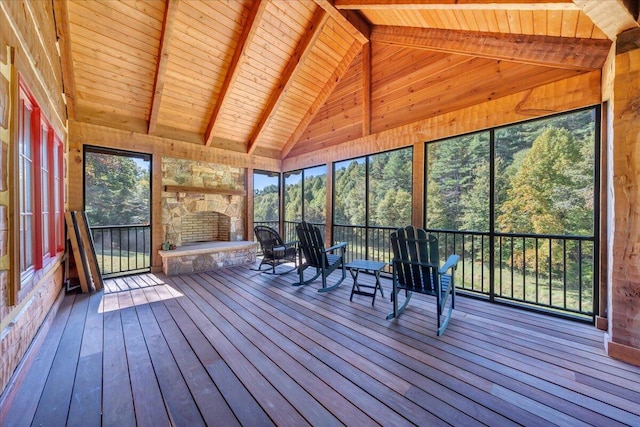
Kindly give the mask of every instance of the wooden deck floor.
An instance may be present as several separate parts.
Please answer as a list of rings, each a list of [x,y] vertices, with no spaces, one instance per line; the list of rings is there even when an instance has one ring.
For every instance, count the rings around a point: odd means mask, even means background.
[[[343,425],[553,425],[640,425],[640,369],[608,358],[603,349],[603,333],[592,327],[465,298],[457,299],[457,309],[444,336],[436,338],[432,298],[417,294],[402,317],[390,322],[384,319],[389,309],[390,280],[382,281],[386,298],[377,298],[373,308],[368,297],[357,296],[349,303],[350,277],[335,292],[317,294],[318,283],[301,288],[291,287],[295,274],[277,277],[262,275],[243,267],[204,274],[175,277],[145,275],[108,281],[104,292],[66,296],[46,338],[11,403],[5,399],[0,426],[57,425],[107,426],[150,425],[248,425],[316,426]]]

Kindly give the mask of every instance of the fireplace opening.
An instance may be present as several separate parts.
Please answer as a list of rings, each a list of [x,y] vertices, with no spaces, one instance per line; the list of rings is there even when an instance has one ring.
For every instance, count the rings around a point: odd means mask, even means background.
[[[188,214],[182,217],[181,238],[183,245],[195,243],[218,241],[230,241],[230,235],[231,221],[229,216],[218,212],[210,211],[204,211]]]

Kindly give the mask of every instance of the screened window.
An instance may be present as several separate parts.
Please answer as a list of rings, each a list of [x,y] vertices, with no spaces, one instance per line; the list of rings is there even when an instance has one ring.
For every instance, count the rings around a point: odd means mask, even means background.
[[[280,208],[280,174],[276,172],[259,171],[255,170],[253,175],[254,189],[254,225],[267,225],[279,230]]]
[[[594,311],[594,278],[598,276],[596,228],[596,156],[599,139],[598,107],[543,118],[426,144],[426,227],[440,239],[441,252],[459,254],[462,258],[457,270],[459,288],[484,294],[491,299],[522,304],[584,319],[590,319]]]
[[[390,258],[388,237],[391,230],[412,223],[412,174],[413,148],[407,148],[334,163],[333,226],[333,241],[347,242],[347,260],[364,259],[388,262]]]

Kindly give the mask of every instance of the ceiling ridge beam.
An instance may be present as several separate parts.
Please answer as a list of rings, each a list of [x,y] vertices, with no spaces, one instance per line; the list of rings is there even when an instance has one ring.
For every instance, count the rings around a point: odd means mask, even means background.
[[[538,1],[516,0],[435,0],[430,1],[420,0],[335,0],[334,6],[340,10],[382,10],[386,9],[403,10],[501,10],[507,11],[512,10],[528,11],[547,10],[559,11],[566,10],[571,11],[580,9],[573,2],[573,0],[546,0]]]
[[[302,38],[299,42],[293,54],[281,76],[279,83],[270,97],[264,109],[260,119],[248,142],[247,151],[250,155],[255,150],[257,141],[260,137],[273,113],[279,106],[288,87],[300,70],[300,65],[304,63],[306,58],[310,53],[310,46],[313,46],[321,34],[320,30],[329,19],[329,15],[321,8],[317,8]]]
[[[160,106],[162,98],[171,45],[172,35],[175,24],[177,12],[180,0],[167,0],[162,30],[161,34],[157,65],[154,82],[154,90],[152,95],[152,99],[149,116],[148,134],[153,134],[156,130],[159,114]]]
[[[368,22],[361,18],[360,14],[354,11],[340,11],[334,6],[333,1],[327,0],[314,0],[317,5],[326,11],[328,15],[332,18],[342,27],[358,41],[362,44],[366,43],[369,38],[370,26]]]
[[[281,151],[280,159],[284,159],[289,154],[298,141],[301,136],[320,109],[325,103],[348,69],[356,55],[361,51],[362,45],[359,41],[355,40],[341,61],[337,66],[325,85],[298,125],[296,129],[289,138]]]
[[[559,37],[450,30],[427,28],[376,26],[371,30],[371,41],[421,49],[523,63],[527,64],[574,70],[591,70],[600,69],[606,60],[611,44],[611,40],[589,39],[580,39]]]
[[[264,14],[268,5],[268,1],[256,0],[252,5],[246,21],[243,25],[243,30],[236,46],[226,75],[222,85],[204,135],[204,141],[206,146],[210,146],[213,140],[213,132],[218,116],[227,97],[226,96],[232,86],[239,76],[242,58],[245,57],[245,52],[249,43],[254,37],[258,29],[261,18]]]

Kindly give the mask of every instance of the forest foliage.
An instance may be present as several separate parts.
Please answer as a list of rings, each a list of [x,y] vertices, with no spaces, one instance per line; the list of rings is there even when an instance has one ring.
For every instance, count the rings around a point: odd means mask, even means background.
[[[121,155],[93,152],[87,152],[85,166],[85,208],[89,222],[93,226],[122,225],[136,225],[149,224],[150,218],[150,170],[146,161],[147,167],[143,167],[144,162],[137,162],[134,158]]]

